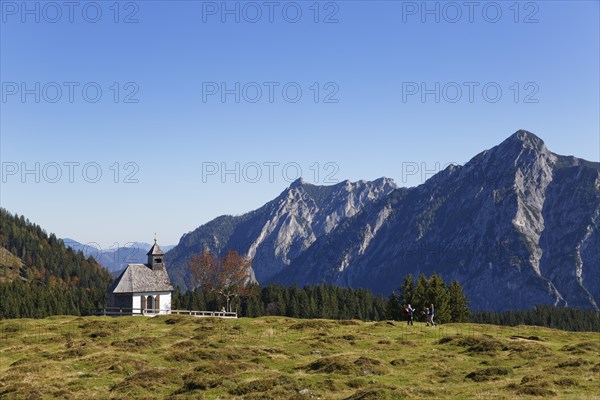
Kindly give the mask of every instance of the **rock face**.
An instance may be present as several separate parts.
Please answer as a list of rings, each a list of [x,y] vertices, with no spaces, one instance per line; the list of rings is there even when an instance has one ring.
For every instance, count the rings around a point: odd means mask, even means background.
[[[191,255],[206,250],[219,254],[229,250],[235,250],[245,256],[253,258],[253,269],[256,279],[260,282],[266,282],[286,267],[320,237],[329,234],[342,222],[358,213],[364,208],[385,197],[397,187],[391,179],[381,178],[372,182],[361,181],[353,183],[347,181],[331,186],[317,186],[309,184],[299,179],[294,182],[275,199],[259,209],[240,216],[221,216],[183,236],[177,246],[166,255],[166,261],[169,266],[169,273],[174,284],[183,288],[193,287],[193,279],[187,267]]]
[[[383,178],[373,182],[342,183],[328,187],[314,186],[298,181],[260,209],[238,217],[220,217],[184,236],[177,247],[167,254],[173,282],[184,287],[191,281],[185,264],[191,255],[205,248],[220,252],[230,248],[252,257],[256,278],[261,283],[305,284],[324,283],[366,288],[385,295],[398,288],[405,274],[440,273],[446,280],[459,279],[474,309],[498,310],[523,309],[538,304],[555,304],[598,309],[600,302],[600,236],[598,229],[600,210],[600,164],[552,153],[537,136],[526,131],[518,131],[499,145],[476,156],[463,166],[450,166],[419,186],[412,188],[396,188],[392,181]]]
[[[446,280],[457,279],[462,284],[473,308],[492,310],[524,309],[537,304],[555,304],[598,309],[600,302],[600,249],[598,227],[600,208],[600,164],[550,153],[540,138],[526,131],[519,131],[497,146],[479,154],[463,166],[450,166],[418,187],[393,191],[385,200],[341,224],[334,232],[319,239],[287,268],[270,281],[301,285],[323,281],[345,286],[369,288],[381,295],[397,289],[404,275],[439,272]]]

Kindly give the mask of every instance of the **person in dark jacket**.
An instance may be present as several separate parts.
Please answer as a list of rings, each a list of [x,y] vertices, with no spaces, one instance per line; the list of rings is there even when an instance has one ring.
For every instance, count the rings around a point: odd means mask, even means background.
[[[407,324],[409,325],[413,325],[413,321],[414,313],[415,309],[410,305],[412,304],[408,304],[406,308],[407,310],[407,317],[408,315]]]

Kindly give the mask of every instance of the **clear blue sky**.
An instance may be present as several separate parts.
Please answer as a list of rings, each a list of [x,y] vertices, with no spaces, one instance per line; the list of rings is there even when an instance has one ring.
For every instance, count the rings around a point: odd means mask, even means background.
[[[433,171],[451,162],[462,163],[522,128],[538,134],[553,152],[600,161],[599,94],[599,2],[589,1],[500,2],[478,2],[471,11],[460,2],[428,2],[428,11],[422,8],[423,2],[374,1],[313,2],[274,2],[271,10],[266,2],[122,1],[76,2],[71,10],[59,2],[1,2],[0,12],[1,148],[2,174],[1,205],[10,211],[20,213],[58,235],[107,247],[116,242],[151,241],[155,231],[161,244],[176,244],[182,234],[222,214],[239,214],[257,208],[283,191],[300,168],[305,181],[318,183],[391,177],[401,186],[417,186],[430,174],[402,174],[416,165]],[[221,166],[233,170],[239,162],[239,184],[234,173],[221,176]],[[232,92],[221,98],[221,83]],[[36,171],[40,171],[23,175],[23,167]],[[294,103],[298,87],[303,95]],[[235,101],[237,81],[240,102]],[[422,99],[421,89],[431,90]]]

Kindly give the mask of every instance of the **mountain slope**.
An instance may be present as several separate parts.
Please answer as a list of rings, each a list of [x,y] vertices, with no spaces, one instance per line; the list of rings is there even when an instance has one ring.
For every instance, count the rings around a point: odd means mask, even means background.
[[[464,166],[451,166],[416,188],[396,190],[385,199],[343,223],[331,233],[319,239],[287,268],[268,281],[299,285],[324,282],[347,286],[368,288],[383,295],[397,288],[405,275],[438,272],[446,279],[459,279],[474,308],[496,310],[522,308],[544,303],[597,308],[600,301],[600,263],[598,237],[598,216],[600,212],[600,165],[575,158],[556,155],[548,150],[541,139],[527,131],[519,131],[499,145],[476,156]]]
[[[242,254],[253,258],[253,268],[256,279],[260,282],[264,282],[285,268],[318,238],[331,232],[343,221],[382,198],[395,189],[395,185],[391,179],[381,178],[372,182],[361,181],[353,183],[347,181],[331,186],[319,186],[308,184],[300,179],[294,182],[275,199],[269,202],[259,209],[240,216],[221,216],[210,222],[183,236],[177,246],[166,254],[166,261],[169,266],[169,274],[174,284],[187,289],[194,284],[186,264],[192,255],[207,249],[218,254],[226,250],[235,250]]]

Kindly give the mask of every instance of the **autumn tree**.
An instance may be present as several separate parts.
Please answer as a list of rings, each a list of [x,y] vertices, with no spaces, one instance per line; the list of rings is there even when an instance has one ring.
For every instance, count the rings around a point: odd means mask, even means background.
[[[225,256],[220,258],[210,252],[205,252],[199,255],[193,255],[188,266],[199,287],[205,291],[210,292],[222,298],[226,303],[226,311],[231,312],[233,301],[244,295],[250,281],[250,277],[252,260],[244,258],[234,251],[228,251]]]

